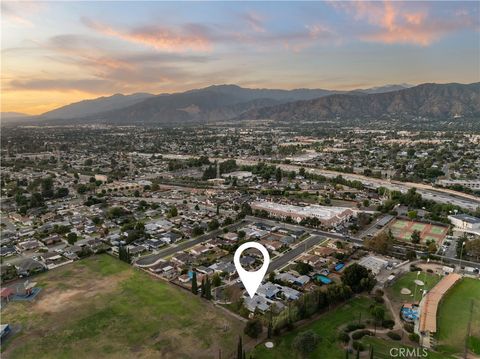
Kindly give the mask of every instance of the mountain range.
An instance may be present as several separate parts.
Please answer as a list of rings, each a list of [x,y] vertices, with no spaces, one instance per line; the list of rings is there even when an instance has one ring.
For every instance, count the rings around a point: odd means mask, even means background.
[[[242,114],[237,120],[244,120],[267,119],[277,121],[313,121],[351,119],[375,120],[385,117],[407,119],[419,117],[442,119],[451,119],[455,117],[480,117],[480,83],[474,83],[467,85],[452,83],[450,84],[424,84],[406,89],[382,93],[368,94],[351,93],[347,94],[337,94],[307,101],[298,101],[275,106],[271,106],[253,110]]]
[[[320,89],[305,89],[285,90],[244,88],[234,85],[217,85],[179,93],[154,95],[146,93],[140,93],[129,95],[116,94],[112,96],[77,102],[45,113],[39,116],[29,117],[28,122],[38,124],[94,124],[131,125],[167,125],[174,124],[207,123],[222,121],[238,121],[266,119],[276,121],[314,121],[352,119],[372,119],[386,117],[402,117],[412,118],[418,116],[446,119],[458,116],[480,116],[480,82],[467,85],[452,83],[450,84],[424,84],[413,87],[407,84],[386,86],[350,91],[339,91]],[[20,122],[27,118],[20,115],[7,118]],[[2,123],[5,116],[2,112]]]

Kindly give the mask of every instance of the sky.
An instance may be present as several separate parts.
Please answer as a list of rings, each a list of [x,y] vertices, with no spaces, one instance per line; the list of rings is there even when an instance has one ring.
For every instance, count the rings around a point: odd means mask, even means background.
[[[317,88],[346,90],[401,83],[418,84],[427,82],[446,83],[451,82],[470,83],[480,81],[480,2],[445,1],[407,2],[396,1],[258,2],[137,2],[70,2],[51,2],[1,1],[1,110],[37,114],[77,101],[120,93],[150,92],[155,94],[177,92],[219,84],[233,84],[255,88]]]

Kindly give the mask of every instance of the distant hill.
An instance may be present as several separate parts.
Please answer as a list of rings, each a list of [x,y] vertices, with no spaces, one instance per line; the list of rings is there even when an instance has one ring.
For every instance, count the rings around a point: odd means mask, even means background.
[[[410,118],[421,116],[432,118],[453,118],[459,116],[467,117],[480,116],[480,82],[467,85],[452,83],[450,84],[424,84],[410,88],[391,92],[372,94],[363,94],[358,92],[347,94],[336,94],[316,99],[305,101],[299,101],[261,108],[244,113],[235,120],[243,120],[266,119],[278,121],[315,121],[334,120],[339,121],[347,119],[378,119],[383,117]]]
[[[119,124],[140,124],[159,125],[227,120],[236,117],[244,112],[263,107],[295,101],[317,98],[340,92],[318,89],[275,90],[267,89],[248,89],[233,85],[217,85],[201,89],[188,91],[182,93],[166,94],[148,97],[129,106],[125,106],[107,111],[99,111],[97,106],[94,113],[90,101],[88,109],[93,113],[77,117],[76,122]],[[72,111],[66,112],[65,110],[77,105],[76,103],[43,115],[48,118],[65,119],[73,115]],[[103,99],[93,100],[103,104]],[[51,117],[53,112],[56,117]],[[83,101],[78,104],[82,104],[87,101]]]
[[[146,99],[155,96],[147,93],[136,93],[131,95],[116,94],[108,97],[102,97],[95,99],[85,100],[67,105],[54,110],[49,111],[41,115],[40,118],[51,119],[68,119],[85,117],[104,112],[124,108],[133,105]]]
[[[365,89],[359,89],[352,92],[359,92],[368,94],[383,93],[388,92],[397,91],[409,88],[414,87],[414,85],[406,84],[395,84],[391,85],[387,85],[376,87],[369,88]]]
[[[8,124],[21,123],[21,121],[25,121],[31,118],[32,118],[32,116],[24,113],[16,112],[1,112],[0,117],[1,123],[4,124]]]

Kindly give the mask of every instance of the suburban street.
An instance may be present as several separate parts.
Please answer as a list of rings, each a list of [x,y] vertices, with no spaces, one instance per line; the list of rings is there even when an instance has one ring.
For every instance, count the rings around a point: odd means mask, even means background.
[[[288,264],[291,261],[314,246],[319,244],[326,240],[326,238],[321,236],[315,235],[301,242],[294,248],[284,253],[280,256],[272,260],[268,268],[267,273],[269,273],[273,271],[281,268]]]
[[[218,229],[211,232],[191,239],[169,247],[154,254],[142,257],[141,257],[134,262],[134,264],[140,267],[148,267],[153,265],[160,260],[170,256],[178,252],[185,250],[194,246],[198,244],[214,238],[220,234],[223,233],[223,229]],[[241,221],[228,226],[229,230],[236,230],[240,225],[245,225],[245,221]]]

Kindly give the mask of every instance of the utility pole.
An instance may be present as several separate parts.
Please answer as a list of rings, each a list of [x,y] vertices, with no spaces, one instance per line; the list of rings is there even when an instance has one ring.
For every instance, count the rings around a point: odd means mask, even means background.
[[[462,263],[463,249],[466,244],[466,243],[465,239],[462,243],[460,255],[460,262],[459,267],[460,267],[459,269],[461,272],[462,268]]]

